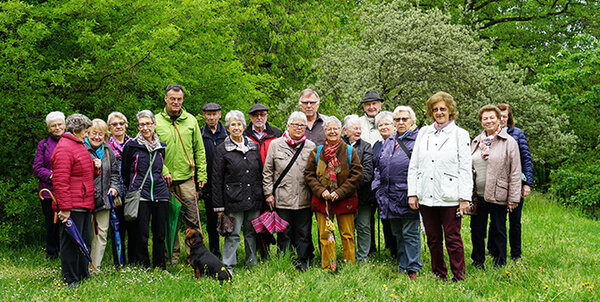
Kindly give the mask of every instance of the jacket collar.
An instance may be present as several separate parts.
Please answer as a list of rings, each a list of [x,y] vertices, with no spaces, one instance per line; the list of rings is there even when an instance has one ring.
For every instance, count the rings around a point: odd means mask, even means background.
[[[66,132],[62,134],[62,138],[65,138],[69,140],[73,141],[77,143],[84,144],[82,140],[80,140],[73,135],[73,134],[69,132]]]
[[[497,137],[502,139],[505,140],[509,138],[507,137],[511,137],[510,136],[507,131],[506,129],[501,129],[503,130],[499,133],[498,133]],[[481,132],[478,136],[473,139],[473,143],[478,143],[481,141],[483,134],[483,132]]]
[[[447,134],[452,132],[455,131],[456,127],[457,129],[458,127],[453,120],[451,123],[439,131],[442,133],[443,133]],[[427,127],[427,134],[432,134],[436,132],[436,130],[434,124],[432,124]]]
[[[225,148],[228,152],[236,150],[243,151],[241,150],[240,150],[238,144],[232,141],[231,136],[227,136],[224,141],[223,143]],[[249,150],[255,150],[257,149],[257,145],[251,140],[249,140],[244,134],[243,139],[244,145],[248,147]]]
[[[265,135],[261,140],[263,140],[269,138],[276,137],[275,131],[273,127],[267,122],[265,124],[265,131],[264,129]],[[244,130],[243,135],[249,137],[253,136],[254,132],[253,131],[253,125],[251,121],[250,123],[246,129]]]
[[[177,120],[183,120],[187,119],[187,112],[182,106],[181,111],[181,112]],[[167,111],[166,107],[166,105],[161,113],[161,116],[166,119],[166,120],[171,121],[171,118]]]
[[[219,122],[218,121],[217,129],[214,135],[216,135],[218,139],[219,138],[223,138],[228,136],[228,133],[224,126]],[[208,138],[212,138],[213,136],[212,132],[208,126],[209,125],[205,125],[201,130],[202,136]]]

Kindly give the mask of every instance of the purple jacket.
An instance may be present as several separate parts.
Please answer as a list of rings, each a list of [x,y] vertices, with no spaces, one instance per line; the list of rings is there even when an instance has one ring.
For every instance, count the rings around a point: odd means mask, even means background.
[[[399,145],[394,151],[395,140],[398,134],[394,134],[384,141],[377,160],[373,160],[376,164],[372,186],[379,206],[379,216],[383,219],[401,218],[406,219],[419,219],[418,211],[410,209],[408,202],[408,196],[407,192],[408,188],[407,182],[407,178],[410,159]],[[418,133],[418,129],[406,136],[402,141],[409,151],[412,152]]]
[[[54,193],[52,181],[50,177],[52,174],[51,163],[50,159],[53,152],[59,140],[50,134],[47,138],[41,140],[38,144],[35,158],[33,164],[33,173],[35,177],[39,179],[38,191],[47,188]],[[45,198],[50,198],[49,194],[43,192],[42,196]]]

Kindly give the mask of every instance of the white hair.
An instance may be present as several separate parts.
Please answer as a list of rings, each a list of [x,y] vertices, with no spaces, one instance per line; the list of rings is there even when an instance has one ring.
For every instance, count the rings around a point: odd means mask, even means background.
[[[337,117],[333,116],[329,116],[324,120],[324,124],[322,125],[326,126],[323,128],[326,128],[328,124],[333,122],[337,124],[340,129],[342,127],[342,123],[341,122]]]
[[[299,104],[301,104],[302,99],[311,95],[317,96],[316,97],[316,101],[318,105],[320,102],[320,98],[317,92],[312,89],[308,88],[306,89],[304,89],[300,94],[299,100]]]
[[[303,112],[299,111],[294,111],[296,112],[292,112],[289,117],[287,123],[288,128],[289,126],[289,125],[293,123],[293,121],[297,119],[301,119],[306,124],[307,124],[307,120],[306,116]]]
[[[346,116],[343,121],[343,128],[346,129],[350,128],[350,127],[356,123],[359,123],[360,125],[360,120],[359,116],[355,114],[351,114],[351,115]]]
[[[242,123],[245,129],[247,125],[246,122],[244,115],[241,111],[237,110],[232,110],[228,112],[225,117],[225,125],[228,129],[232,121],[230,120],[234,119],[242,122]]]
[[[65,122],[65,115],[61,112],[57,111],[53,111],[49,113],[48,113],[45,119],[47,126],[49,126],[51,122],[57,120],[61,120],[64,124]]]
[[[152,121],[152,123],[156,123],[156,120],[154,114],[149,110],[141,110],[143,111],[139,111],[136,115],[136,119],[139,121],[141,118],[146,117],[150,118]]]
[[[398,115],[400,113],[398,112],[404,111],[408,112],[411,120],[415,123],[417,122],[416,117],[416,115],[412,108],[408,106],[398,106],[394,109],[393,114],[394,117]]]
[[[382,120],[387,120],[391,123],[393,123],[393,115],[391,112],[387,111],[382,111],[376,115],[375,120],[375,126],[377,127]]]
[[[123,113],[115,111],[109,114],[107,120],[107,122],[109,125],[114,118],[118,118],[122,119],[125,123],[126,128],[128,124],[128,121],[126,117]]]

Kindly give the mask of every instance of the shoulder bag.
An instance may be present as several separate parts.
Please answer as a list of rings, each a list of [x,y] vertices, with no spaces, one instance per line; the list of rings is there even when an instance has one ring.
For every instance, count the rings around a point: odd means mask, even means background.
[[[132,221],[137,219],[138,215],[139,205],[141,197],[141,192],[145,182],[152,168],[153,163],[157,156],[155,155],[153,158],[142,182],[140,186],[137,190],[133,191],[127,193],[125,197],[124,215],[126,221]]]

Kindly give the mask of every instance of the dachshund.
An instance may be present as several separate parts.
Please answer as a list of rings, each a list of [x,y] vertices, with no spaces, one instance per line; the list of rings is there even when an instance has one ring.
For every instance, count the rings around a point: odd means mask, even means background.
[[[190,253],[187,257],[189,264],[194,270],[195,277],[198,278],[202,275],[214,277],[222,282],[231,280],[232,276],[221,261],[205,247],[201,230],[194,228],[188,228],[186,232],[185,240],[186,244],[190,249]]]

